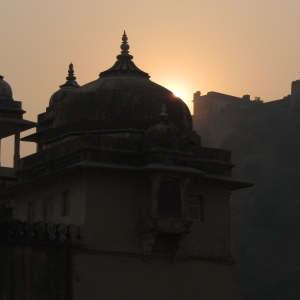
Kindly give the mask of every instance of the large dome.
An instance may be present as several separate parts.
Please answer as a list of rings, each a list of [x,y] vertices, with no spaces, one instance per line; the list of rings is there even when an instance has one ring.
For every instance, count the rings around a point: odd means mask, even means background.
[[[121,54],[117,56],[117,61],[113,67],[108,70],[101,73],[99,79],[78,88],[64,98],[60,103],[55,115],[53,127],[57,127],[61,125],[82,119],[97,120],[108,120],[112,121],[118,119],[138,121],[134,124],[150,123],[155,121],[159,115],[163,105],[165,105],[170,119],[177,127],[184,131],[192,129],[192,120],[190,112],[186,104],[167,89],[149,80],[148,74],[138,69],[132,61],[132,57],[128,52],[127,37],[124,31],[122,49]]]

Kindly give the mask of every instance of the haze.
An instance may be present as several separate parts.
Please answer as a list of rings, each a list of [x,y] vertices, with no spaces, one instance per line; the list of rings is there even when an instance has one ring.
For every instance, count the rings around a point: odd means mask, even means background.
[[[35,122],[38,114],[44,112],[48,104],[50,96],[64,83],[69,63],[73,62],[78,84],[83,85],[98,78],[99,73],[112,66],[120,50],[121,38],[124,28],[129,38],[130,52],[134,57],[136,65],[151,76],[151,80],[183,95],[183,99],[192,110],[191,100],[194,92],[200,90],[203,94],[213,91],[239,96],[250,94],[252,100],[256,95],[265,101],[277,100],[290,93],[290,83],[300,77],[300,63],[299,20],[300,2],[296,0],[254,0],[250,1],[240,0],[188,0],[184,1],[170,0],[159,1],[131,0],[124,1],[108,0],[71,0],[47,0],[13,1],[1,1],[1,22],[0,73],[12,87],[14,100],[23,101],[23,109],[27,111],[24,117]],[[5,139],[2,143],[2,166],[12,166],[12,139]],[[35,151],[35,145],[22,142],[21,147],[21,156],[27,155]]]

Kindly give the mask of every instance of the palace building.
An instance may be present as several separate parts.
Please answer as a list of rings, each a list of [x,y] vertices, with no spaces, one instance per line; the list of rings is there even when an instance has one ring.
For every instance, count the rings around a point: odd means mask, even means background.
[[[9,269],[7,279],[0,281],[0,299],[21,299],[21,295],[26,295],[27,299],[173,299],[232,299],[232,276],[234,260],[230,253],[230,193],[235,190],[250,187],[250,183],[235,179],[231,176],[232,164],[230,151],[210,148],[201,145],[201,138],[193,129],[192,116],[186,104],[167,89],[151,81],[150,76],[135,65],[129,51],[128,41],[125,31],[122,38],[121,51],[114,65],[108,70],[101,72],[98,79],[81,86],[76,82],[73,63],[69,67],[67,81],[51,97],[45,112],[38,115],[37,124],[23,120],[20,102],[14,102],[10,93],[7,100],[2,100],[9,87],[1,78],[0,112],[14,109],[15,114],[7,117],[8,121],[0,119],[0,137],[16,134],[15,167],[8,170],[11,180],[0,192],[11,201],[4,204],[13,209],[12,220],[3,221],[0,239],[1,262]],[[22,141],[37,143],[37,153],[18,159],[19,132],[36,126],[36,132],[21,139]],[[5,256],[14,262],[13,267],[4,261]],[[12,284],[19,289],[12,289]]]

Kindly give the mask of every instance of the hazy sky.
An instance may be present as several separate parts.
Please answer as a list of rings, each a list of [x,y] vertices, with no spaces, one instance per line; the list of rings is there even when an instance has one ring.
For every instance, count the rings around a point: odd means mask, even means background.
[[[153,81],[182,94],[182,99],[192,108],[191,100],[194,92],[200,90],[203,94],[213,91],[239,96],[250,94],[252,100],[256,95],[265,101],[279,99],[290,93],[290,85],[292,81],[300,78],[300,59],[299,22],[300,0],[294,0],[151,0],[117,0],[0,0],[0,31],[1,35],[0,58],[0,74],[12,86],[14,99],[23,102],[23,109],[28,112],[23,116],[29,120],[36,121],[37,114],[44,112],[51,96],[65,80],[69,63],[73,61],[77,82],[82,85],[98,78],[99,73],[111,67],[120,51],[121,38],[124,28],[129,38],[130,51],[137,66],[144,71],[149,73]],[[12,165],[11,140],[6,138],[2,144],[2,165]],[[33,144],[22,142],[21,147],[21,156],[27,155],[36,149]]]

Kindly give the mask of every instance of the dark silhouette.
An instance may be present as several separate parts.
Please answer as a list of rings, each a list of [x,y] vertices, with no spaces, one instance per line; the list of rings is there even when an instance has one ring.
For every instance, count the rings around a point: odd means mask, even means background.
[[[213,115],[202,116],[200,121],[195,114],[194,119],[195,127],[208,147],[214,140],[214,146],[232,150],[233,163],[237,166],[234,170],[234,175],[247,181],[254,182],[254,188],[234,192],[231,198],[231,225],[232,255],[237,261],[234,270],[234,299],[248,300],[253,299],[261,300],[272,299],[299,299],[300,295],[300,270],[299,252],[300,244],[299,240],[300,186],[299,182],[300,174],[300,98],[294,94],[292,88],[292,94],[280,100],[265,103],[258,97],[253,101],[249,101],[247,105],[238,110],[238,104],[227,105]],[[299,85],[299,81],[295,81],[292,86]]]

